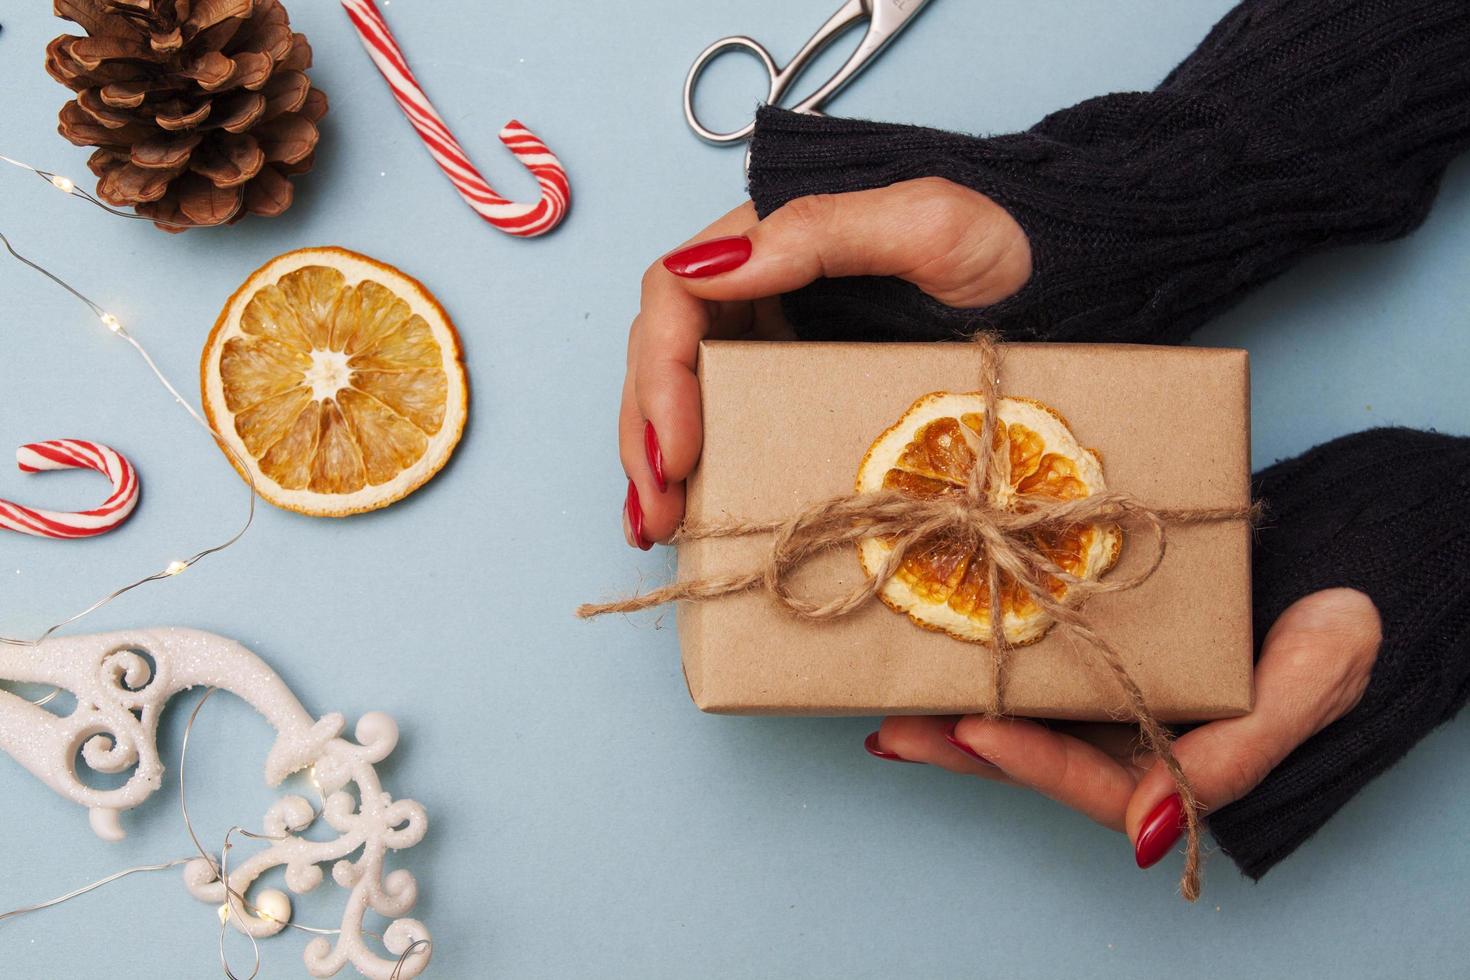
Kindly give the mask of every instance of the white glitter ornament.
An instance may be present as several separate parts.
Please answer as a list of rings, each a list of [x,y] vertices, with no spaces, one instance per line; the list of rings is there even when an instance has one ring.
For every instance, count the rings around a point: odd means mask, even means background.
[[[349,964],[371,980],[406,980],[421,974],[431,959],[430,933],[422,923],[405,917],[417,900],[417,882],[402,868],[383,875],[385,853],[417,845],[427,830],[427,813],[416,801],[395,799],[383,790],[374,767],[395,749],[399,730],[391,717],[378,711],[364,715],[354,729],[355,742],[340,738],[346,720],[336,712],[314,720],[280,678],[261,660],[238,642],[217,635],[184,628],[159,628],[50,639],[35,647],[0,647],[0,680],[46,684],[73,693],[77,706],[63,717],[0,689],[0,747],[64,798],[88,808],[92,829],[106,840],[122,840],[121,812],[138,806],[160,787],[164,772],[155,737],[161,712],[171,696],[194,687],[213,687],[235,694],[262,714],[278,733],[264,765],[267,785],[276,786],[293,773],[309,769],[325,803],[320,814],[301,795],[283,795],[265,814],[262,829],[270,845],[228,869],[228,893],[212,862],[199,858],[185,865],[185,884],[195,897],[219,907],[235,928],[259,939],[285,929],[292,909],[288,896],[270,889],[249,898],[249,888],[268,869],[284,866],[286,884],[296,894],[313,890],[324,879],[320,863],[332,862],[332,880],[349,892],[335,943],[320,935],[307,944],[303,958],[312,977],[331,977]],[[79,749],[88,767],[107,774],[133,770],[125,783],[112,789],[95,789],[78,778],[74,764]],[[364,944],[363,920],[368,909],[393,920],[381,938],[392,959],[385,959]],[[319,817],[339,835],[332,840],[310,840],[301,836]],[[420,945],[399,964],[399,959],[415,942]]]

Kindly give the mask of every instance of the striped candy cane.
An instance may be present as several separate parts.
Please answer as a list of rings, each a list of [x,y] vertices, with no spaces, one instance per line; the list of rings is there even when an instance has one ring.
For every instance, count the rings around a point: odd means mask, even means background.
[[[17,451],[17,461],[21,472],[28,473],[73,468],[92,469],[107,476],[113,485],[112,493],[102,505],[95,509],[74,513],[67,513],[31,508],[0,499],[0,527],[35,536],[60,539],[86,537],[107,532],[123,523],[133,511],[138,501],[140,489],[137,472],[128,460],[107,446],[81,440],[56,440],[22,446]]]
[[[497,194],[482,177],[421,88],[374,0],[340,0],[370,57],[389,85],[393,95],[433,157],[467,204],[491,225],[508,234],[524,238],[546,234],[559,224],[569,207],[570,191],[567,175],[559,160],[532,132],[513,119],[499,132],[499,138],[535,177],[540,187],[541,197],[533,203],[515,203]]]

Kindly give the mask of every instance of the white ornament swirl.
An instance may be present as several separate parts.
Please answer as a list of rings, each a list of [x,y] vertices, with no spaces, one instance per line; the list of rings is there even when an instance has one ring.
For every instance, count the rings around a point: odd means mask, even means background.
[[[303,957],[311,977],[332,977],[348,964],[370,980],[407,980],[423,973],[433,953],[428,928],[407,916],[417,902],[418,885],[410,871],[385,869],[386,855],[418,845],[427,831],[427,811],[416,801],[395,798],[384,790],[374,767],[396,748],[399,732],[393,718],[376,711],[362,716],[355,728],[355,742],[340,737],[347,724],[339,713],[314,719],[275,673],[251,651],[231,639],[191,629],[159,628],[50,639],[33,648],[0,647],[0,680],[51,685],[73,693],[77,704],[62,717],[0,688],[0,747],[64,798],[88,808],[91,827],[103,839],[122,839],[121,813],[142,803],[160,787],[165,770],[157,749],[157,727],[162,710],[171,696],[194,687],[215,687],[239,696],[266,718],[278,735],[265,761],[266,784],[276,786],[293,773],[309,770],[325,801],[320,814],[301,795],[283,795],[266,812],[261,830],[270,844],[238,864],[227,865],[228,893],[211,862],[199,858],[185,866],[184,884],[195,897],[216,906],[229,905],[231,924],[257,939],[285,929],[292,909],[288,895],[273,889],[249,892],[262,873],[282,866],[287,887],[299,894],[318,888],[324,877],[321,865],[331,862],[331,879],[348,892],[336,942],[320,935],[307,944]],[[122,785],[107,789],[91,788],[75,771],[78,751],[89,768],[110,774],[133,770]],[[369,910],[393,920],[383,935],[384,956],[368,947],[362,922]],[[338,835],[332,840],[311,840],[301,836],[321,819]]]

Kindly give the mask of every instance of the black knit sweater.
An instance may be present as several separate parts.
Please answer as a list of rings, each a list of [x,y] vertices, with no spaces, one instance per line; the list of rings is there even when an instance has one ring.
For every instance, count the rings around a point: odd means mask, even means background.
[[[868,277],[823,280],[784,298],[797,332],[807,339],[953,340],[984,322],[1014,340],[1177,342],[1218,312],[1315,249],[1402,236],[1423,220],[1448,161],[1470,143],[1470,3],[1465,0],[1247,0],[1229,13],[1155,91],[1107,95],[1052,114],[1027,133],[979,138],[920,128],[760,111],[753,147],[749,190],[762,216],[798,196],[872,188],[919,176],[940,176],[976,189],[1006,206],[1029,235],[1034,263],[1033,277],[1017,295],[985,310],[952,310],[898,280]],[[1257,479],[1274,516],[1255,550],[1255,607],[1260,636],[1290,602],[1319,589],[1342,584],[1366,591],[1380,610],[1385,638],[1368,690],[1358,708],[1302,746],[1246,798],[1211,815],[1212,833],[1248,876],[1259,877],[1315,831],[1354,793],[1460,707],[1470,694],[1470,440],[1393,428],[1343,438],[1262,472]]]

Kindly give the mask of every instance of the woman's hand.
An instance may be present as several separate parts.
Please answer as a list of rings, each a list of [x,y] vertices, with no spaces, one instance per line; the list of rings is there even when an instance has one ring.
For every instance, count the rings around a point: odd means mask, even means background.
[[[931,764],[959,773],[1029,787],[1129,836],[1139,867],[1149,867],[1168,853],[1180,835],[1180,803],[1169,774],[1155,757],[1141,751],[1136,727],[1104,724],[1043,724],[1027,720],[947,717],[889,717],[864,745],[877,758]],[[1246,795],[1300,744],[1357,706],[1368,682],[1381,642],[1380,618],[1372,601],[1359,591],[1338,587],[1300,598],[1277,619],[1266,637],[1256,671],[1255,709],[1247,716],[1204,724],[1179,738],[1173,749],[1207,814]]]
[[[963,309],[993,304],[1017,292],[1031,276],[1031,251],[1024,232],[1004,209],[984,196],[939,178],[925,178],[858,193],[800,198],[758,221],[750,204],[740,206],[651,268],[644,276],[640,311],[631,328],[619,428],[621,459],[630,481],[622,519],[629,544],[645,549],[675,532],[684,512],[684,480],[697,464],[703,438],[696,370],[697,344],[704,338],[774,338],[790,335],[775,298],[821,277],[887,275],[905,279],[941,302]],[[879,758],[932,764],[959,773],[1030,787],[1130,837],[1141,868],[1162,859],[1180,836],[1180,804],[1163,764],[1140,749],[1136,727],[1104,724],[1044,724],[1027,720],[947,717],[890,717],[866,741],[867,750]],[[1351,710],[1364,693],[1381,641],[1378,613],[1370,598],[1352,589],[1331,589],[1305,597],[1283,612],[1267,636],[1256,671],[1256,707],[1250,715],[1202,725],[1178,739],[1174,750],[1207,813],[1243,797],[1303,742]]]
[[[940,178],[923,178],[868,191],[797,199],[760,221],[749,203],[732,211],[644,274],[640,311],[631,328],[619,426],[620,456],[629,481],[622,519],[629,544],[646,549],[674,533],[684,513],[684,480],[697,464],[702,442],[701,408],[695,370],[698,345],[703,338],[778,337],[790,335],[775,298],[821,277],[884,275],[906,279],[937,300],[959,308],[986,306],[1016,293],[1031,276],[1031,252],[1024,232],[1005,210],[985,196]]]

